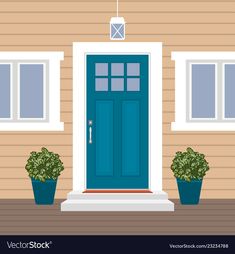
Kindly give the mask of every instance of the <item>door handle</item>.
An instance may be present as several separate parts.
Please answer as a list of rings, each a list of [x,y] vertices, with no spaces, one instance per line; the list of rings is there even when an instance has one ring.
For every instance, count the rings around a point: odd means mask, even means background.
[[[88,121],[89,129],[89,144],[92,144],[92,124],[93,124],[92,120],[90,120]]]
[[[89,144],[92,144],[92,127],[90,125],[89,130]]]

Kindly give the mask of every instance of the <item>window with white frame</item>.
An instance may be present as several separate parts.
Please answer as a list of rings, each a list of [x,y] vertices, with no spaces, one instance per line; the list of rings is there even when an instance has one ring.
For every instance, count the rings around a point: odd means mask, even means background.
[[[60,120],[60,61],[63,60],[63,52],[0,52],[0,130],[7,131],[15,130],[18,131],[32,131],[63,130],[63,124]]]
[[[196,131],[214,131],[235,130],[235,102],[234,98],[235,92],[235,52],[172,52],[172,59],[175,60],[175,122],[172,123],[172,130],[180,130],[185,131],[189,130]]]

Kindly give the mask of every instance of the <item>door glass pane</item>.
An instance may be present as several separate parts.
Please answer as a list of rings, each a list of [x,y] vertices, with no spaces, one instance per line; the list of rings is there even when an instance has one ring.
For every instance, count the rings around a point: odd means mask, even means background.
[[[124,64],[122,63],[112,63],[111,66],[111,75],[114,76],[123,76],[124,74]]]
[[[10,65],[8,64],[0,64],[0,118],[10,118],[10,104],[11,88],[10,84],[11,80],[10,75],[11,70],[10,69]]]
[[[138,63],[128,63],[127,66],[127,75],[130,76],[139,76],[140,74],[140,64]]]
[[[96,132],[96,142],[95,140],[96,146],[96,175],[99,176],[112,176],[113,174],[113,102],[111,101],[96,101],[96,126],[95,124]]]
[[[106,63],[96,63],[95,66],[95,72],[96,76],[108,76],[108,64]]]
[[[95,90],[98,91],[108,91],[108,79],[106,78],[96,78],[95,81]]]
[[[127,81],[127,91],[140,91],[140,79],[138,78],[128,78]]]
[[[225,68],[225,81],[224,88],[225,112],[225,118],[235,118],[235,64],[226,64],[224,68]]]
[[[43,103],[44,100],[43,96],[44,90],[43,84],[44,86],[44,76],[43,65],[41,64],[20,64],[20,118],[43,118],[43,114],[44,110]]]
[[[140,122],[139,113],[140,115],[139,108],[139,101],[124,101],[122,105],[122,175],[125,176],[134,176],[139,175],[140,153]]]
[[[124,79],[122,78],[112,78],[111,81],[111,90],[114,91],[124,91]]]
[[[192,92],[191,96],[192,100],[192,118],[215,118],[215,65],[213,64],[193,64],[192,67]]]

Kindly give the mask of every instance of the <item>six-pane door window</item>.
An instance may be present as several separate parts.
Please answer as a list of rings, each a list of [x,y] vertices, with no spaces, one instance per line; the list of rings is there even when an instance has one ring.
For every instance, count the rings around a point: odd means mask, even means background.
[[[131,92],[136,92],[140,91],[140,63],[96,63],[95,68],[95,73],[96,77],[95,84],[95,90],[99,92],[109,92],[107,91],[116,92],[120,92],[124,91]]]

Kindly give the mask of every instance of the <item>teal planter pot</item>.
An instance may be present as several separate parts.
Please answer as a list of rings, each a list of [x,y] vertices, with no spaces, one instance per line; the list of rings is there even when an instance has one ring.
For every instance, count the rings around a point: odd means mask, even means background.
[[[183,180],[177,179],[178,190],[179,192],[181,204],[188,205],[195,205],[199,203],[200,197],[201,188],[202,184],[202,180],[193,180],[190,182],[185,181]]]
[[[40,182],[39,180],[31,179],[34,193],[35,203],[39,205],[52,205],[54,202],[54,198],[57,182],[57,180],[47,180],[44,182]]]

